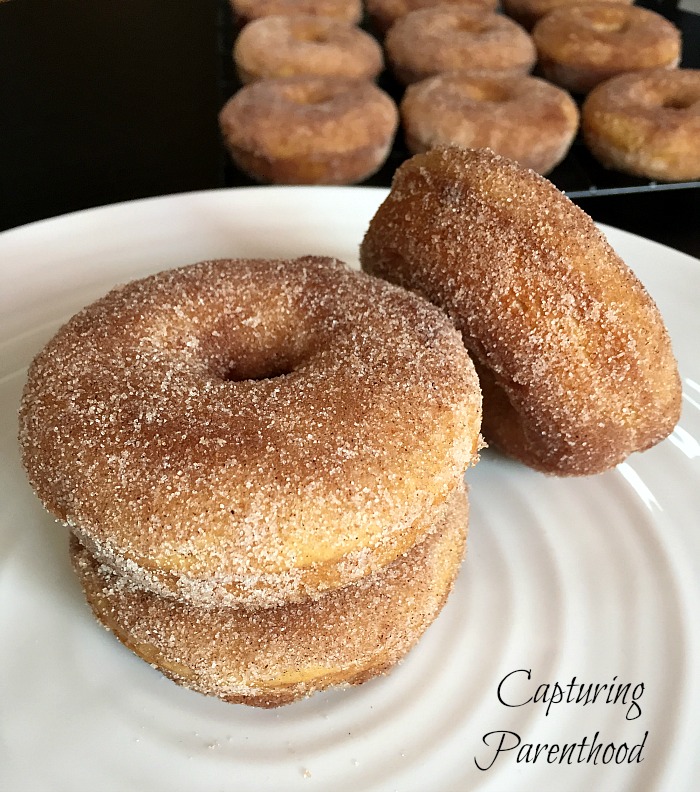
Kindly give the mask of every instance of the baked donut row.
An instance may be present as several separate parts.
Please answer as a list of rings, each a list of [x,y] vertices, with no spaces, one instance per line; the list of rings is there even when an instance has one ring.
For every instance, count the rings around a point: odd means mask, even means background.
[[[677,64],[681,40],[675,27],[653,12],[610,2],[527,6],[541,17],[531,39],[521,26],[488,8],[487,0],[467,0],[427,8],[431,0],[374,1],[366,9],[379,31],[389,28],[384,47],[396,77],[408,86],[399,109],[408,153],[417,153],[438,145],[487,147],[546,175],[566,156],[579,128],[579,111],[569,95],[552,81],[581,94],[615,74],[658,64],[662,70]],[[262,85],[248,86],[233,97],[221,113],[220,124],[227,147],[238,168],[262,182],[346,184],[364,180],[381,167],[391,151],[400,116],[390,97],[371,84],[383,67],[381,47],[367,33],[334,19],[305,15],[262,17],[245,26],[235,44],[234,55],[243,83],[262,80]],[[693,88],[699,77],[692,71],[676,72],[669,76],[652,73],[619,83],[627,98],[621,102],[615,85],[596,94],[584,122],[584,142],[603,165],[649,178],[671,181],[700,178]],[[547,81],[527,75],[539,54],[539,67]],[[528,15],[517,4],[506,8],[521,19]],[[610,95],[615,105],[614,113],[600,109]],[[639,117],[644,118],[644,135],[632,132]],[[613,127],[618,116],[627,120]]]

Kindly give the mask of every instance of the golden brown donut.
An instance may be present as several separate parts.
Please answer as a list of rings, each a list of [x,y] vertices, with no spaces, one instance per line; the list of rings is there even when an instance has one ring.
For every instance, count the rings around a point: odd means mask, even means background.
[[[177,683],[230,702],[265,707],[279,706],[335,684],[358,684],[389,670],[410,650],[441,609],[451,589],[463,556],[467,526],[467,501],[462,484],[445,504],[434,510],[433,530],[421,543],[383,569],[354,584],[328,593],[316,601],[255,610],[228,608],[207,609],[165,599],[136,588],[91,557],[74,537],[71,542],[72,561],[96,617],[124,644]]]
[[[144,589],[206,605],[269,605],[303,599],[354,581],[393,561],[431,531],[434,508],[445,501],[478,451],[481,398],[475,373],[457,333],[442,312],[420,298],[325,258],[308,257],[291,261],[240,260],[205,262],[145,278],[114,290],[73,317],[32,362],[20,411],[20,442],[29,479],[47,509],[70,528],[93,555]]]
[[[405,84],[419,81],[431,75],[454,70],[481,70],[504,76],[529,72],[535,63],[536,55],[534,44],[525,30],[508,18],[485,9],[440,5],[411,12],[397,21],[388,32],[385,41],[386,55],[398,80]]]
[[[379,35],[384,36],[390,27],[400,18],[413,11],[438,5],[453,5],[459,7],[494,9],[498,4],[497,0],[366,0],[366,10],[372,27]]]
[[[291,16],[270,16],[253,21],[245,27],[235,42],[233,55],[241,82],[246,83],[265,78],[290,77],[300,75],[335,77],[362,80],[373,80],[383,68],[383,56],[381,47],[373,37],[356,27],[330,19],[306,15]]]
[[[576,105],[568,93],[545,81],[531,76],[495,77],[476,72],[452,72],[438,75],[408,86],[401,104],[400,112],[409,151],[419,153],[440,145],[457,145],[467,148],[487,147],[541,173],[547,173],[564,158],[570,147],[578,127],[579,112]]]
[[[303,14],[330,18],[351,24],[358,24],[362,17],[362,0],[230,0],[236,22],[242,26],[255,19],[271,16],[282,15],[294,15]]]
[[[681,39],[679,30],[661,15],[644,8],[607,2],[592,2],[579,5],[557,8],[540,20],[531,32],[538,51],[538,65],[544,77],[575,93],[586,93],[598,84],[620,73],[656,67],[672,68],[678,65],[681,52]]]
[[[664,181],[700,180],[700,70],[682,69],[673,70],[659,69],[618,76],[596,87],[587,97],[582,110],[582,129],[586,145],[604,166],[639,176]]]
[[[556,8],[571,5],[580,5],[583,0],[502,0],[503,11],[520,24],[527,30],[531,30],[539,19],[543,17]],[[601,0],[607,2],[628,4],[632,4],[633,0]]]
[[[461,333],[479,374],[484,398],[484,439],[535,469],[561,475],[590,475],[614,466],[634,451],[647,449],[669,434],[678,420],[681,396],[679,375],[663,319],[643,286],[612,249],[590,218],[544,178],[486,150],[441,148],[413,157],[397,170],[390,194],[374,216],[360,249],[363,269],[421,293],[448,312]]]
[[[362,181],[379,169],[389,154],[398,122],[398,111],[391,97],[372,84],[340,79],[315,77],[298,77],[260,81],[246,86],[235,94],[220,112],[219,121],[224,141],[235,164],[257,181],[281,184],[348,184]]]

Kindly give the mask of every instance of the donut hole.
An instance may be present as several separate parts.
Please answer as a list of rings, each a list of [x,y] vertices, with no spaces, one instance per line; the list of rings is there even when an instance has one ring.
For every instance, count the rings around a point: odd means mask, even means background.
[[[295,361],[285,357],[279,357],[266,360],[237,360],[226,367],[218,373],[219,378],[227,382],[240,382],[248,380],[261,381],[284,377],[292,374],[299,365],[300,361]]]
[[[620,34],[625,32],[629,26],[629,19],[627,15],[624,11],[616,9],[598,9],[595,14],[588,14],[587,21],[592,30],[598,33]]]
[[[511,100],[511,92],[501,85],[494,83],[477,83],[469,80],[465,80],[456,84],[457,91],[462,98],[478,102],[503,103]]]
[[[306,84],[304,85],[290,85],[285,87],[284,94],[285,98],[291,103],[301,106],[320,105],[327,103],[333,100],[336,92],[324,85],[314,85]]]
[[[669,110],[686,110],[693,106],[698,101],[698,97],[671,96],[661,101],[661,108]]]
[[[321,45],[330,43],[330,39],[327,31],[307,28],[296,32],[296,36],[299,41],[306,43],[317,44]]]
[[[459,33],[476,34],[483,33],[491,29],[492,25],[490,21],[482,19],[466,17],[460,17],[455,20],[454,29]]]

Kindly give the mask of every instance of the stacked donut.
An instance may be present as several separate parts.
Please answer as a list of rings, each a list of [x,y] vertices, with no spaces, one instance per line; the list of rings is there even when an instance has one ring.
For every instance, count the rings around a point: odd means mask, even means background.
[[[334,684],[358,683],[390,668],[407,652],[439,612],[459,568],[465,544],[467,503],[462,474],[478,453],[481,397],[474,369],[456,331],[442,312],[421,298],[328,259],[309,257],[293,261],[210,261],[157,275],[117,288],[73,317],[34,360],[28,375],[20,415],[20,442],[29,479],[48,510],[70,527],[72,561],[96,617],[128,647],[180,684],[229,701],[272,707]]]
[[[245,23],[234,44],[233,56],[240,80],[244,85],[221,110],[219,121],[224,140],[235,165],[257,181],[285,184],[346,184],[364,180],[379,169],[389,154],[398,122],[398,113],[393,100],[373,83],[383,68],[382,48],[373,37],[356,26],[362,13],[359,0],[353,2],[294,0],[254,3],[233,1],[237,20]]]

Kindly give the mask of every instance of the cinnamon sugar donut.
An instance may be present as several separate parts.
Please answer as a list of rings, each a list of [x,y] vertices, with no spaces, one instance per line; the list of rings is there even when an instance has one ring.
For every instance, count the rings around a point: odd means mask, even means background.
[[[177,683],[230,702],[269,707],[281,705],[336,684],[358,684],[387,671],[408,652],[438,614],[451,589],[463,556],[467,523],[467,502],[462,484],[444,505],[436,510],[433,530],[421,543],[383,569],[352,585],[330,592],[317,600],[256,610],[230,608],[208,609],[165,599],[136,588],[91,557],[75,538],[71,543],[72,561],[96,617],[124,644]]]
[[[582,115],[584,141],[595,157],[605,166],[643,177],[665,181],[700,180],[700,70],[682,69],[673,70],[659,69],[622,75],[597,86],[587,98],[583,106]]]
[[[678,65],[681,52],[681,34],[673,24],[657,13],[643,8],[607,2],[591,2],[579,5],[557,8],[540,20],[536,25],[532,33],[538,52],[539,67],[544,77],[576,93],[586,93],[601,82],[621,73],[656,67],[672,68]]]
[[[373,28],[379,35],[384,36],[391,26],[400,18],[415,10],[442,5],[453,5],[458,7],[493,9],[498,5],[497,0],[367,0],[365,5],[370,22]]]
[[[434,74],[456,70],[481,70],[504,76],[529,72],[535,63],[536,55],[534,44],[525,30],[508,18],[485,9],[441,5],[411,12],[397,21],[388,32],[385,41],[386,55],[398,80],[405,84],[416,82]]]
[[[240,27],[253,20],[269,16],[286,15],[312,15],[318,17],[324,17],[351,24],[358,24],[362,17],[362,0],[230,0],[235,19]]]
[[[255,82],[246,86],[233,96],[221,111],[219,121],[225,143],[235,164],[257,181],[281,184],[347,184],[361,181],[379,169],[389,154],[398,122],[398,110],[389,96],[371,83],[319,77],[299,77]]]
[[[570,147],[578,127],[578,108],[567,92],[543,80],[526,75],[499,78],[475,72],[453,72],[435,76],[409,86],[406,91],[400,109],[408,149],[415,154],[437,146],[454,144],[467,148],[487,147],[541,173],[547,173],[564,158]]]
[[[68,526],[92,555],[144,589],[204,605],[266,605],[303,600],[366,576],[402,555],[432,529],[435,508],[454,490],[477,451],[481,398],[475,373],[457,333],[441,312],[422,299],[328,259],[309,257],[293,261],[240,260],[205,262],[152,276],[116,289],[74,316],[55,336],[31,364],[20,413],[20,442],[29,479],[46,508]]]
[[[612,249],[590,218],[544,178],[486,150],[442,148],[418,155],[399,167],[390,194],[373,218],[360,249],[363,269],[421,293],[446,311],[461,332],[479,374],[484,397],[484,434],[486,441],[538,470],[561,475],[585,475],[607,470],[635,451],[647,449],[669,434],[678,420],[681,396],[679,375],[664,321],[643,286]]]
[[[382,48],[373,37],[358,28],[329,19],[307,15],[293,16],[270,16],[253,21],[245,27],[235,42],[233,55],[241,81],[245,83],[264,78],[289,77],[300,75],[335,77],[362,80],[373,80],[383,68]]]
[[[502,4],[504,12],[520,24],[527,30],[531,30],[539,19],[543,17],[556,8],[571,5],[580,5],[582,0],[502,0]],[[601,0],[605,2],[621,3],[630,5],[634,0]]]

